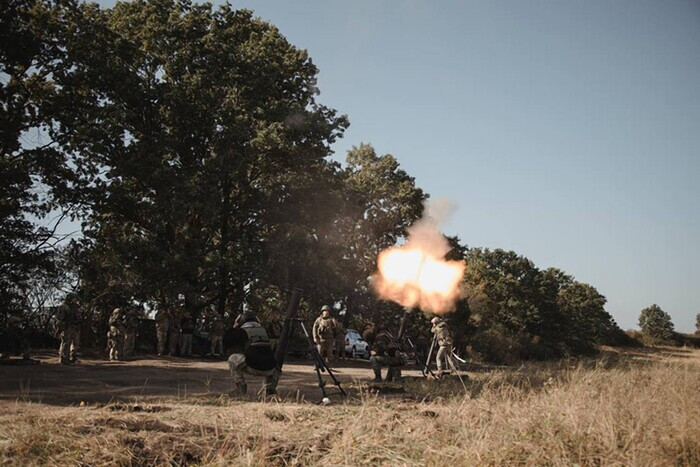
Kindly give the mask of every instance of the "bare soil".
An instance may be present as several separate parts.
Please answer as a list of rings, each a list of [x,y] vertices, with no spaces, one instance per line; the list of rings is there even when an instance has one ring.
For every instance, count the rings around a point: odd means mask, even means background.
[[[102,403],[121,400],[178,396],[182,398],[226,394],[231,390],[227,361],[190,358],[143,356],[126,361],[112,362],[100,357],[82,357],[76,365],[62,365],[58,363],[55,351],[38,351],[32,356],[40,363],[32,365],[13,364],[0,366],[0,400],[23,400],[55,405],[72,405],[82,403]],[[298,359],[292,359],[285,363],[283,373],[278,386],[278,393],[284,399],[304,399],[310,401],[320,400],[322,396],[312,362]],[[355,359],[337,363],[333,372],[347,391],[355,391],[359,383],[369,381],[373,374],[366,360]],[[262,385],[261,377],[247,376],[249,391],[254,394]],[[408,369],[403,374],[409,377],[419,377],[420,371]],[[329,377],[324,373],[328,389],[335,389]]]

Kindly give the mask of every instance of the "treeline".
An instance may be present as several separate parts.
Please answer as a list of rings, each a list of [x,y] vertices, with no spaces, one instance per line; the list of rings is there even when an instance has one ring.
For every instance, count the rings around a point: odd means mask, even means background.
[[[197,317],[207,307],[231,320],[246,305],[265,317],[276,318],[294,286],[304,289],[304,313],[312,313],[328,302],[347,312],[344,318],[356,326],[401,314],[397,306],[376,300],[368,286],[378,252],[400,240],[422,212],[426,195],[391,155],[378,155],[370,144],[359,145],[348,152],[345,165],[331,160],[331,146],[349,126],[348,118],[318,102],[317,69],[306,52],[291,45],[275,26],[254,17],[252,12],[183,1],[159,0],[118,3],[112,10],[70,0],[10,0],[1,4],[0,97],[3,109],[0,142],[2,193],[0,256],[0,302],[4,315],[35,310],[37,319],[68,290],[76,290],[96,329],[103,329],[111,308],[138,304],[152,309],[173,304]],[[541,272],[530,261],[511,252],[469,249],[452,237],[453,257],[466,257],[465,295],[452,319],[455,331],[474,353],[492,359],[545,358],[590,352],[596,343],[614,341],[620,331],[604,309],[605,299],[594,289],[553,268]],[[65,219],[81,222],[81,235],[69,241],[56,233]],[[422,316],[412,317],[415,332],[420,334]]]

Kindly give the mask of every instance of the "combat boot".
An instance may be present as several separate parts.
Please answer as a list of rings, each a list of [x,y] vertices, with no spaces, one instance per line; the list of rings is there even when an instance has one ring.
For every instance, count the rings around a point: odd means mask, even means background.
[[[394,379],[394,369],[390,367],[387,372],[385,382],[392,382]]]
[[[381,374],[381,370],[379,369],[374,369],[374,382],[381,382],[382,380]]]

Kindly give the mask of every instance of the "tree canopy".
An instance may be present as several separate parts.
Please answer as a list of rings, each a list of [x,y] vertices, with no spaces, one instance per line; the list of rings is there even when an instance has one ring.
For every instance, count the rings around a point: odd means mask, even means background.
[[[154,307],[176,304],[196,316],[209,306],[230,319],[246,305],[275,320],[293,287],[304,288],[306,314],[328,302],[346,311],[345,321],[397,321],[404,311],[398,306],[378,300],[369,288],[368,277],[375,271],[378,252],[405,239],[407,228],[421,216],[427,195],[391,154],[378,154],[370,143],[353,146],[342,164],[332,159],[332,146],[350,125],[347,117],[319,102],[318,70],[306,51],[291,44],[274,25],[255,17],[251,11],[181,0],[137,0],[107,9],[71,0],[11,0],[1,4],[0,97],[3,109],[0,143],[1,204],[0,209],[0,303],[5,311],[26,309],[37,284],[71,284],[97,314],[128,303],[146,303]],[[466,259],[465,296],[449,319],[458,342],[489,358],[499,358],[497,350],[522,358],[544,358],[588,352],[620,330],[604,308],[606,300],[591,285],[579,283],[558,269],[539,270],[529,259],[504,250],[468,249],[457,237],[450,237],[449,259]],[[83,235],[63,248],[52,223],[39,223],[50,217],[80,219]],[[424,316],[416,314],[408,325],[417,334],[428,325]]]

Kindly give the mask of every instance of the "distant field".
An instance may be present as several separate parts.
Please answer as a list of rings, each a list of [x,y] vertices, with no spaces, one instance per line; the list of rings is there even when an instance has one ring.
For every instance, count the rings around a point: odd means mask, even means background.
[[[596,359],[493,369],[474,367],[464,388],[457,380],[440,383],[409,377],[402,390],[398,385],[367,387],[368,370],[360,363],[340,371],[353,395],[349,400],[326,407],[310,403],[318,397],[309,365],[298,363],[291,368],[289,380],[282,387],[283,401],[263,402],[231,399],[221,394],[225,384],[224,362],[170,361],[148,368],[152,384],[143,381],[141,394],[131,382],[124,383],[119,398],[118,375],[139,364],[132,362],[120,368],[95,361],[80,369],[44,364],[28,369],[0,367],[0,463],[11,465],[42,464],[50,465],[111,463],[135,465],[181,463],[217,465],[346,465],[369,464],[404,465],[501,465],[505,464],[554,465],[700,465],[700,350],[661,348],[620,353],[608,348]],[[68,392],[61,398],[48,387],[75,370],[73,386],[61,386]],[[77,399],[73,392],[82,383],[86,389]],[[162,384],[169,375],[174,378],[167,392]],[[297,397],[292,381],[305,389]],[[109,398],[98,398],[100,384]],[[189,383],[182,383],[193,370],[196,375]],[[199,379],[212,371],[213,379]],[[80,396],[87,400],[80,406]]]

